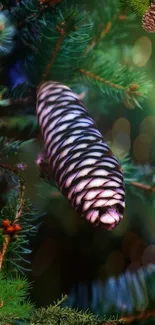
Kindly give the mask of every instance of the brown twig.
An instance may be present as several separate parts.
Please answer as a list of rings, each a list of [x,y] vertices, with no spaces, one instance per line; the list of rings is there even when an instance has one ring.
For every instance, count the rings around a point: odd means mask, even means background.
[[[108,80],[107,80],[92,73],[84,69],[80,69],[80,72],[83,74],[87,75],[88,77],[97,81],[99,81],[103,83],[107,84],[112,87],[115,88],[121,89],[124,90],[124,87],[113,83]]]
[[[151,310],[153,311],[141,312],[137,314],[137,315],[125,317],[120,318],[119,322],[121,319],[124,323],[125,324],[129,324],[136,321],[145,320],[151,317],[155,317],[155,310]]]
[[[102,40],[105,35],[109,33],[108,32],[111,30],[112,24],[112,23],[110,20],[104,28],[103,27],[98,38],[94,37],[86,50],[84,54],[88,54],[93,47]]]
[[[54,51],[52,54],[51,58],[45,69],[44,73],[43,74],[41,83],[47,78],[56,59],[58,53],[64,40],[66,33],[66,29],[67,31],[68,24],[67,24],[64,22],[62,22],[61,25],[65,27],[63,28],[62,28],[57,25],[56,28],[60,33],[60,38],[59,38]]]
[[[56,45],[55,51],[54,51],[50,60],[46,67],[45,71],[42,78],[42,81],[46,80],[47,76],[48,78],[49,73],[51,70],[53,64],[56,58],[62,44],[64,40],[65,34],[62,34],[58,41]]]
[[[8,235],[6,235],[5,234],[4,239],[2,250],[0,253],[0,270],[1,270],[4,258],[6,252],[11,239],[12,238]]]
[[[138,182],[132,181],[131,184],[136,187],[140,187],[139,188],[153,192],[155,192],[155,187],[149,186],[151,185],[143,184]]]
[[[88,54],[92,48],[100,42],[110,31],[113,25],[113,22],[111,21],[109,21],[106,26],[105,26],[101,28],[100,29],[100,35],[98,37],[94,37],[86,50],[84,54]],[[119,15],[114,17],[114,20],[119,19],[117,20],[123,21],[121,20],[126,20],[129,18],[126,15],[120,14]]]
[[[20,217],[21,217],[24,205],[24,200],[25,186],[24,182],[19,173],[19,170],[17,168],[13,167],[10,166],[6,164],[0,163],[0,167],[4,169],[6,169],[14,173],[19,176],[20,180],[20,193],[19,198],[20,196],[19,203],[16,213],[15,218],[15,219],[13,223],[14,225],[18,220],[19,222]],[[2,265],[4,260],[5,255],[7,251],[9,244],[11,240],[11,236],[7,234],[5,234],[4,237],[3,246],[1,251],[0,252],[0,269],[2,269]]]
[[[25,184],[23,180],[24,179],[20,179],[20,185],[21,183],[20,190],[20,196],[18,208],[16,214],[15,219],[13,223],[14,224],[18,222],[22,214],[24,206],[25,200],[24,201],[25,188]]]
[[[120,85],[116,84],[113,83],[108,80],[105,79],[90,72],[84,69],[80,69],[80,72],[85,75],[89,77],[90,78],[103,83],[108,85],[113,88],[118,89],[122,89],[125,93],[130,94],[128,93],[133,93],[137,95],[138,96],[142,96],[142,93],[140,92],[138,92],[135,90],[139,88],[139,85],[134,85],[136,84],[131,85],[127,88],[124,87]]]

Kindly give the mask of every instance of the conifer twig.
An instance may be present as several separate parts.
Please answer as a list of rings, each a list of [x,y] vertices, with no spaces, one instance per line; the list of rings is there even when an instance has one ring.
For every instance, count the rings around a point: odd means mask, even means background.
[[[139,16],[143,16],[148,9],[150,4],[149,1],[150,0],[131,0],[125,1],[127,0],[121,0],[122,4],[123,2],[127,2],[125,3]]]
[[[56,45],[55,50],[52,54],[51,58],[49,62],[46,67],[45,71],[43,75],[43,79],[42,81],[46,80],[46,79],[48,76],[51,70],[53,63],[54,63],[58,53],[63,42],[64,41],[65,33],[62,33]]]
[[[16,212],[15,219],[13,223],[14,224],[19,220],[22,214],[24,205],[24,201],[25,185],[23,180],[19,173],[18,169],[14,167],[10,167],[10,166],[6,164],[0,163],[0,167],[4,168],[11,171],[12,172],[18,175],[20,179],[20,192],[19,205]],[[2,250],[0,252],[0,271],[2,268],[2,266],[4,259],[6,253],[10,242],[11,240],[11,236],[7,234],[4,235]]]
[[[43,80],[46,80],[56,59],[58,53],[60,49],[66,35],[66,34],[68,27],[69,21],[71,17],[69,17],[67,22],[63,22],[61,23],[61,27],[57,25],[56,24],[56,29],[60,32],[60,36],[57,42],[54,52],[53,52],[50,60],[46,67],[42,77],[42,79],[41,83],[45,81]]]
[[[0,98],[0,110],[5,107],[11,106],[14,105],[19,105],[34,104],[35,102],[35,101],[31,96],[27,96],[29,97],[14,99],[5,99],[1,100]]]
[[[0,271],[2,268],[2,266],[5,254],[7,250],[8,246],[10,242],[11,237],[9,235],[5,235],[4,237],[3,248],[2,246],[2,251],[0,251]]]
[[[25,189],[25,184],[22,178],[20,180],[20,197],[19,204],[16,214],[15,219],[13,223],[14,224],[18,222],[22,214],[24,206],[24,201],[25,203],[24,199]]]
[[[102,40],[105,35],[109,33],[108,32],[111,30],[112,24],[112,23],[113,22],[109,21],[106,26],[102,29],[100,34],[98,38],[94,37],[86,50],[84,54],[88,54],[93,47]]]
[[[153,192],[155,192],[155,187],[149,186],[151,185],[143,184],[139,182],[132,181],[131,184],[136,187],[140,187],[139,188]]]
[[[124,316],[119,320],[121,320],[125,323],[123,324],[129,324],[137,321],[144,320],[145,320],[151,317],[155,317],[155,309],[151,311],[141,312],[137,314],[137,315],[125,317]]]
[[[94,74],[95,73],[91,73],[91,72],[84,69],[80,69],[80,72],[85,75],[89,77],[90,78],[103,83],[108,85],[113,88],[123,90],[125,93],[130,94],[128,93],[133,93],[137,95],[138,96],[142,96],[142,93],[141,92],[137,92],[137,90],[139,87],[139,85],[137,84],[133,84],[131,85],[127,88],[122,86],[118,84],[115,84],[110,81],[103,78]]]
[[[88,54],[92,48],[96,45],[110,32],[113,25],[113,21],[112,20],[108,22],[105,27],[100,28],[100,35],[98,37],[94,37],[86,50],[84,54]],[[122,14],[118,14],[120,15],[114,17],[114,21],[115,20],[117,19],[121,21],[123,20],[127,20],[128,18],[128,16]]]

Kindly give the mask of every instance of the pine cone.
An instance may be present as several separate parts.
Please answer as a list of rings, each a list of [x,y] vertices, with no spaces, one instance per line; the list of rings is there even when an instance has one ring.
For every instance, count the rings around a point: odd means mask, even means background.
[[[108,230],[112,229],[122,220],[125,204],[125,195],[123,177],[120,165],[105,142],[101,134],[97,129],[93,120],[88,114],[83,104],[79,99],[78,95],[72,92],[70,88],[57,82],[48,81],[41,85],[38,90],[37,97],[37,114],[42,133],[52,175],[62,193],[70,202],[73,208],[83,217],[94,225],[100,226]]]
[[[154,33],[155,31],[155,3],[152,3],[144,15],[142,19],[142,26],[144,30],[150,33]]]

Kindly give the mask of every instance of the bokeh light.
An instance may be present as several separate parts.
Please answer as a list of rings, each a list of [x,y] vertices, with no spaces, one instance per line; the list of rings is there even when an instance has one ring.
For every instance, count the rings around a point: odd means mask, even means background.
[[[148,134],[150,137],[155,136],[155,116],[147,116],[142,122],[140,126],[140,132],[144,134]]]
[[[142,264],[145,265],[151,264],[155,264],[155,245],[149,245],[145,250],[142,257]]]
[[[124,106],[129,109],[132,110],[136,108],[136,104],[134,100],[131,98],[129,98],[125,97],[123,103],[124,101]]]
[[[149,60],[152,53],[152,44],[149,38],[150,37],[143,36],[136,40],[136,41],[133,46],[132,51],[132,58],[133,62],[136,66],[141,67],[145,66],[146,64]]]
[[[132,232],[127,232],[127,233],[124,237],[124,239],[122,245],[122,251],[124,256],[128,258],[129,258],[130,254],[130,249],[131,245],[133,245],[140,239],[137,235],[136,233]]]
[[[114,275],[112,274],[116,275],[121,273],[122,271],[123,273],[125,263],[124,261],[124,257],[122,253],[118,250],[119,251],[115,251],[110,254],[107,259],[105,264],[105,268],[108,275]]]
[[[112,131],[112,135],[113,143],[114,147],[121,146],[122,149],[126,152],[128,152],[130,149],[131,144],[130,137],[130,125],[129,121],[125,118],[120,118],[118,119],[117,119],[113,126]]]
[[[143,240],[137,238],[137,240],[133,241],[135,242],[131,244],[129,251],[129,255],[130,259],[132,262],[137,262],[135,261],[141,260],[143,254],[146,247],[146,245]]]
[[[112,131],[112,135],[114,139],[118,134],[118,133],[123,132],[128,134],[129,136],[130,134],[130,130],[131,130],[129,121],[125,118],[122,117],[122,118],[117,119],[113,125]]]
[[[135,140],[134,143],[133,148],[133,152],[135,159],[141,162],[144,162],[149,160],[150,156],[150,152],[151,138],[146,134],[139,134]]]
[[[32,267],[32,272],[34,276],[39,276],[46,271],[51,264],[55,259],[56,255],[56,247],[54,242],[51,237],[42,244],[36,252],[35,256],[33,260]]]

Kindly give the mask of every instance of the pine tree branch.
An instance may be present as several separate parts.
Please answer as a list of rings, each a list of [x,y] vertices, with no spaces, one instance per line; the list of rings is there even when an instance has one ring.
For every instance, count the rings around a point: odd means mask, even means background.
[[[148,9],[150,4],[149,0],[142,0],[144,1],[140,0],[120,0],[120,3],[123,4],[125,5],[123,6],[127,6],[132,9],[131,10],[137,14],[137,15],[142,17]]]
[[[107,33],[108,34],[111,29],[112,26],[112,22],[110,20],[105,27],[101,30],[99,37],[96,38],[96,37],[93,38],[87,49],[84,54],[85,55],[89,53],[92,48],[98,44],[104,37]]]
[[[63,1],[64,0],[38,0],[37,3],[37,8],[30,8],[30,14],[26,17],[23,19],[19,20],[16,24],[16,28],[18,29],[23,28],[26,24],[32,20],[40,18],[43,13],[44,13],[46,9],[52,7],[52,8],[56,5]],[[26,0],[24,4],[24,1],[22,4],[23,10],[24,10],[26,6],[26,8],[25,12],[27,12],[28,8],[28,5]],[[17,6],[16,11],[17,9],[17,13],[19,12],[19,8]],[[13,13],[14,15],[14,10]],[[34,9],[34,13],[33,11]],[[22,8],[21,9],[22,11]]]
[[[24,204],[24,200],[25,186],[24,182],[22,178],[18,169],[10,166],[6,164],[0,163],[0,167],[4,169],[6,169],[14,173],[19,176],[20,182],[20,188],[19,201],[19,205],[17,208],[16,214],[15,217],[13,224],[13,225],[18,222],[20,218],[23,211]],[[1,271],[2,267],[6,252],[7,252],[8,247],[11,240],[11,236],[7,234],[4,235],[2,250],[0,252],[0,269]]]
[[[125,325],[126,324],[130,324],[134,322],[138,322],[144,320],[146,320],[152,317],[155,317],[155,309],[151,311],[141,312],[137,314],[137,315],[125,317],[123,316],[120,320],[122,319]]]
[[[43,82],[47,79],[49,74],[51,71],[53,65],[56,59],[60,49],[64,41],[66,34],[67,36],[67,32],[69,28],[70,19],[73,17],[68,17],[68,21],[67,22],[63,22],[61,23],[61,27],[57,25],[56,24],[56,28],[60,33],[60,37],[57,42],[54,52],[53,52],[50,60],[46,67],[44,72],[42,78],[41,82]],[[76,30],[76,27],[75,28]]]
[[[25,201],[24,199],[25,189],[26,189],[24,180],[20,177],[20,190],[19,203],[16,214],[15,219],[13,223],[14,224],[18,222],[19,222],[19,220],[23,212],[24,205]]]
[[[4,302],[5,303],[9,300],[15,298],[13,296],[9,296],[5,298],[2,302],[2,306],[4,306]],[[16,290],[18,291],[22,289],[20,288],[23,288],[23,284],[20,284]]]
[[[8,248],[9,242],[10,244],[11,237],[9,235],[5,235],[4,238],[3,244],[2,251],[0,251],[0,271],[2,268],[2,266],[6,252]]]
[[[35,102],[34,98],[31,96],[27,96],[29,97],[14,99],[0,99],[0,111],[2,107],[3,108],[7,106],[8,107],[14,105],[19,105],[34,104]]]
[[[53,63],[54,63],[58,53],[63,42],[65,37],[65,33],[63,29],[61,30],[59,30],[61,34],[61,35],[56,45],[55,51],[53,52],[50,60],[45,69],[45,72],[43,74],[41,83],[42,82],[44,82],[47,78],[51,70]],[[58,30],[58,25],[57,28]]]
[[[113,22],[112,20],[107,23],[106,26],[100,26],[100,28],[99,32],[100,32],[98,37],[94,37],[86,50],[84,54],[84,55],[89,53],[92,49],[94,47],[110,32],[112,27],[114,23],[114,21],[118,20],[120,21],[129,19],[128,18],[128,16],[124,15],[119,13],[118,15],[114,17]]]
[[[143,94],[142,92],[138,92],[137,90],[139,87],[139,85],[137,84],[132,84],[127,88],[124,87],[118,84],[115,84],[110,81],[103,78],[94,74],[95,73],[92,73],[84,69],[80,69],[80,72],[85,75],[92,79],[93,79],[100,82],[108,85],[113,88],[123,90],[127,95],[132,94],[137,95],[135,96],[140,96],[140,98]]]
[[[22,319],[25,325],[25,320],[28,320],[34,308],[34,306],[29,300],[25,299],[27,296],[28,291],[30,288],[30,286],[25,276],[22,278],[17,275],[13,277],[7,276],[2,272],[0,272],[0,324],[2,325],[11,324],[9,325],[14,324]]]

